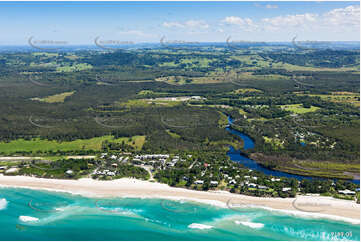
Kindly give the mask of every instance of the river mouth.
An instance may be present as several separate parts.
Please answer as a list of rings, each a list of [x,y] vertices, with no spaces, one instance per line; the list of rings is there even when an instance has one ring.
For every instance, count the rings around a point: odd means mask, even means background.
[[[298,180],[309,179],[326,179],[328,178],[313,177],[309,176],[299,175],[283,172],[269,169],[261,165],[255,161],[243,155],[241,151],[236,149],[230,145],[227,154],[232,161],[239,163],[250,169],[259,171],[267,175],[290,178],[294,178]],[[255,146],[254,140],[247,135],[237,130],[230,128],[233,123],[233,119],[228,115],[228,126],[225,128],[228,132],[239,137],[243,140],[244,145],[243,149],[246,150],[253,149]],[[360,180],[358,179],[349,180],[349,181],[356,184],[360,184]],[[337,180],[336,178],[332,180]]]

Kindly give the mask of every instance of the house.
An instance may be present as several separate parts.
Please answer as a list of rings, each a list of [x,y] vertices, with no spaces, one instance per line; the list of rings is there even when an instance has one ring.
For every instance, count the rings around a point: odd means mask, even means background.
[[[244,178],[249,179],[251,177],[249,176],[244,176]]]
[[[113,155],[109,158],[113,159],[117,159],[117,156]]]
[[[73,173],[73,171],[71,170],[67,170],[65,173],[68,175],[72,175]]]
[[[236,181],[233,179],[229,181],[228,184],[236,184]]]
[[[5,166],[0,166],[0,170],[4,170],[8,167]]]
[[[205,182],[201,180],[197,180],[193,183],[196,184],[203,184]]]
[[[348,189],[344,190],[339,190],[338,193],[346,195],[355,195],[356,193],[356,192],[348,190]]]
[[[259,179],[256,177],[255,177],[251,177],[255,180]]]
[[[108,171],[107,174],[109,176],[115,176],[115,172]]]
[[[6,175],[8,173],[14,173],[18,172],[19,168],[13,167],[5,171]]]
[[[263,190],[267,190],[269,188],[267,186],[259,185],[258,188]]]
[[[280,178],[271,178],[272,183],[273,182],[276,181],[280,181]]]
[[[218,186],[218,181],[210,181],[210,185],[213,186]]]
[[[284,187],[283,189],[282,187],[282,192],[285,192],[290,191],[293,189],[289,187]]]
[[[114,168],[117,168],[118,166],[118,164],[114,163],[110,165]]]
[[[258,185],[254,183],[250,183],[249,182],[248,187],[252,188],[256,188],[257,186]]]

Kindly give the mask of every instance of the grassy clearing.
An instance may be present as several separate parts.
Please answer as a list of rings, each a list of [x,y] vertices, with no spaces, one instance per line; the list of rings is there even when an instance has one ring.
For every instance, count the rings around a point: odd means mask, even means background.
[[[57,67],[56,70],[58,72],[72,72],[85,70],[92,69],[92,65],[84,63],[79,63],[81,64],[76,64],[71,66],[67,66]]]
[[[220,112],[219,111],[220,117],[219,121],[218,119],[218,123],[220,126],[224,126],[228,125],[228,118],[224,113]]]
[[[30,100],[42,101],[40,102],[55,103],[60,103],[64,102],[66,98],[74,94],[75,92],[76,91],[72,91],[70,92],[66,92],[58,94],[57,94],[43,98],[33,98]]]
[[[319,97],[323,100],[331,102],[348,104],[355,105],[353,106],[359,107],[360,105],[360,94],[356,93],[348,92],[333,92],[333,93],[329,95],[325,94],[296,94],[298,95],[311,96],[315,97]]]
[[[18,139],[7,143],[5,142],[0,142],[0,151],[7,155],[12,154],[18,152],[34,152],[38,151],[42,152],[49,151],[64,151],[85,150],[89,150],[100,151],[101,149],[102,142],[106,140],[113,142],[119,143],[123,142],[134,147],[138,150],[140,150],[144,144],[145,140],[145,136],[134,136],[130,138],[126,137],[116,139],[112,136],[103,136],[90,139],[82,139],[71,141],[60,142],[48,140],[43,140],[38,138],[31,140]]]
[[[277,170],[293,174],[310,176],[315,177],[335,178],[342,179],[352,179],[354,178],[350,175],[347,175],[342,173],[338,171],[333,171],[325,169],[323,170],[309,170],[302,168],[290,167],[286,166],[288,167],[276,167],[275,170]]]
[[[176,138],[177,139],[181,137],[180,135],[176,133],[169,130],[166,130],[166,131],[172,138]]]
[[[140,107],[144,107],[142,108],[149,107],[150,107],[154,105],[158,105],[166,107],[172,107],[180,104],[182,102],[180,101],[162,100],[155,100],[139,99],[135,99],[133,100],[129,100],[126,102],[120,103],[117,105],[122,106],[127,108]]]
[[[244,109],[239,109],[239,113],[242,115],[247,115],[248,113],[243,110]]]
[[[238,89],[234,91],[234,93],[239,94],[243,94],[248,92],[252,93],[253,92],[262,93],[262,91],[257,89],[251,88],[241,88],[243,89]]]
[[[320,109],[320,108],[313,106],[312,106],[309,108],[305,108],[301,105],[303,104],[292,104],[290,105],[280,105],[281,108],[287,111],[289,111],[298,114],[302,114],[310,112],[314,112]]]
[[[54,53],[40,52],[33,52],[35,53],[31,53],[35,56],[41,56],[52,57],[56,57],[60,54],[57,53]]]
[[[270,138],[266,136],[263,136],[263,138],[266,143],[270,143],[272,146],[276,148],[277,147],[284,148],[283,142],[280,139],[276,138]]]
[[[354,172],[358,172],[360,169],[360,164],[350,164],[344,163],[318,162],[304,162],[300,164],[300,165],[305,168],[318,169],[330,170],[343,172],[347,171]]]

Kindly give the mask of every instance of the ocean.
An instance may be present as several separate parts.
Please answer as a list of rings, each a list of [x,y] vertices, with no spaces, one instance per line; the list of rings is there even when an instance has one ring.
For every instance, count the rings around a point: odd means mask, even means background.
[[[179,200],[177,201],[162,199],[136,198],[109,198],[101,199],[85,197],[68,193],[15,188],[0,188],[0,240],[141,240],[245,240],[249,241],[266,240],[307,240],[311,241],[330,240],[354,240],[360,241],[360,225],[345,222],[311,217],[298,217],[290,214],[259,208],[247,208],[231,209],[193,202]]]

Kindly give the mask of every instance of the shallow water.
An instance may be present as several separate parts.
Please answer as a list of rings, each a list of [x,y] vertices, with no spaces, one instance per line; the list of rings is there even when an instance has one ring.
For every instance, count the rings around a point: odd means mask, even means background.
[[[259,208],[240,208],[236,210],[191,202],[159,199],[123,198],[103,199],[96,199],[63,193],[14,188],[0,188],[0,199],[5,198],[6,200],[0,200],[0,240],[249,240],[332,240],[334,234],[338,232],[344,235],[333,239],[354,240],[360,240],[360,226],[340,221],[300,217]]]

